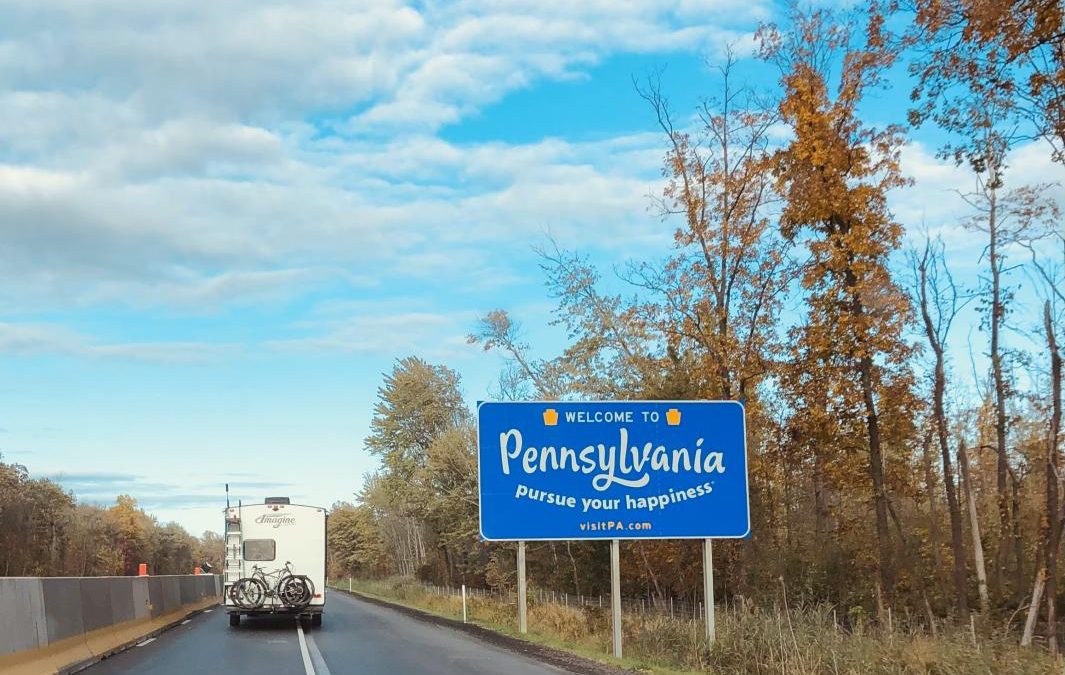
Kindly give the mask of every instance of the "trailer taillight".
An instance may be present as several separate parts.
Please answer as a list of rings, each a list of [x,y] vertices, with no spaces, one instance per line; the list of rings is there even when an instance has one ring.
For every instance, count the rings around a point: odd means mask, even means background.
[[[323,594],[317,593],[312,597],[317,598],[321,598]]]

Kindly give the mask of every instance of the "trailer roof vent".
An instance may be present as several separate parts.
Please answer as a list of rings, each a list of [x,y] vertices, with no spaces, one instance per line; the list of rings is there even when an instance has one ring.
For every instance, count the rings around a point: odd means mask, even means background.
[[[283,504],[287,505],[290,504],[290,498],[286,497],[267,497],[265,500],[265,504]]]

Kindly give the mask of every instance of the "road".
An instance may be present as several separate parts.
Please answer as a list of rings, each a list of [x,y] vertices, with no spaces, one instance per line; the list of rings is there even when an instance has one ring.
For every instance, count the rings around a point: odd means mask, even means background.
[[[143,675],[207,675],[220,672],[229,675],[411,675],[419,673],[462,674],[557,675],[563,671],[489,644],[452,629],[420,621],[399,613],[337,592],[329,593],[322,627],[300,629],[292,618],[265,618],[254,620],[243,618],[240,628],[230,628],[224,611],[219,608],[192,617],[187,623],[159,635],[155,640],[111,657],[84,671],[92,675],[119,673]]]

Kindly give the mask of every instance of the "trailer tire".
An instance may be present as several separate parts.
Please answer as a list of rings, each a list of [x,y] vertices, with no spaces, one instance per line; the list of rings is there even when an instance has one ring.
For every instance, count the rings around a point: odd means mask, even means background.
[[[232,627],[238,627],[240,624],[240,614],[235,613],[231,613],[229,616],[229,625]]]
[[[322,618],[323,618],[321,613],[316,613],[311,616],[311,627],[321,627],[322,623]]]

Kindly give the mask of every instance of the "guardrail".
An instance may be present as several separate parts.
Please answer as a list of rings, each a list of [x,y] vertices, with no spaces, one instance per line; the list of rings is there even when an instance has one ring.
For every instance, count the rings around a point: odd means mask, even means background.
[[[99,659],[127,645],[183,619],[190,614],[218,602],[222,589],[222,577],[215,575],[182,575],[178,576],[61,578],[51,577],[0,577],[0,673],[63,673]]]

